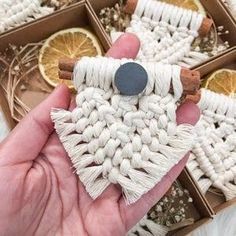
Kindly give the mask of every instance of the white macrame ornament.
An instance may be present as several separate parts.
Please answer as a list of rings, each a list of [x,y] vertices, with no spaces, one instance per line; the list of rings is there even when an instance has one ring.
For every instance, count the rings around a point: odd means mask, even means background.
[[[0,0],[0,33],[6,31],[23,24],[29,22],[38,18],[46,15],[51,13],[55,10],[54,9],[49,7],[43,7],[41,6],[42,2],[42,0]]]
[[[111,184],[120,184],[127,205],[133,203],[155,186],[172,167],[178,163],[191,148],[193,136],[193,126],[186,124],[176,125],[176,114],[177,102],[182,95],[183,89],[180,77],[180,66],[163,65],[155,63],[140,63],[148,74],[148,82],[144,91],[136,96],[124,96],[120,94],[114,83],[114,77],[117,70],[122,64],[132,61],[125,59],[120,60],[116,59],[99,57],[95,58],[89,58],[85,57],[78,61],[74,69],[74,85],[78,92],[76,99],[76,107],[72,112],[60,109],[53,109],[51,115],[54,122],[56,131],[67,152],[80,179],[91,197],[95,200]],[[171,86],[175,95],[169,93]]]
[[[191,67],[204,61],[209,58],[206,54],[192,50],[191,45],[198,36],[198,31],[202,23],[204,17],[202,14],[166,3],[154,0],[138,0],[138,2],[129,27],[125,31],[136,34],[140,40],[141,46],[137,59],[137,60],[142,61],[161,62],[167,64],[177,64],[186,67]]]
[[[195,131],[197,135],[187,167],[191,172],[194,178],[198,181],[199,185],[203,192],[205,194],[210,187],[213,186],[219,189],[224,193],[226,200],[230,200],[236,197],[236,99],[231,98],[224,95],[217,94],[208,90],[202,89],[201,94],[201,99],[198,105],[202,114],[200,119],[195,128]]]
[[[224,1],[228,8],[231,12],[234,18],[236,19],[236,0],[224,0]]]

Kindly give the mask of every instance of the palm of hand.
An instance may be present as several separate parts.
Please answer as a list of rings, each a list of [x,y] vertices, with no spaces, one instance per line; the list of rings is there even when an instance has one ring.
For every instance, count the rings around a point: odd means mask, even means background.
[[[129,228],[134,225],[153,204],[156,198],[155,194],[158,188],[144,197],[142,200],[127,208],[124,201],[121,197],[121,192],[115,185],[111,186],[97,199],[93,201],[86,192],[83,186],[74,173],[67,155],[56,134],[53,133],[35,160],[17,164],[4,169],[0,167],[0,178],[7,181],[8,185],[0,185],[0,196],[11,196],[6,198],[0,203],[1,215],[5,220],[1,219],[0,229],[7,235],[94,235],[98,236],[103,235],[125,235]],[[165,192],[171,184],[175,177],[167,176],[159,187],[162,189],[161,194]],[[11,227],[3,222],[12,222]],[[12,186],[18,186],[14,189]],[[142,205],[145,201],[146,205]]]
[[[93,201],[86,192],[83,186],[73,172],[69,158],[65,152],[57,136],[53,131],[53,125],[50,118],[50,111],[52,107],[68,109],[70,102],[70,91],[64,86],[60,86],[42,103],[25,117],[6,140],[0,144],[0,196],[2,196],[0,203],[0,229],[1,235],[88,235],[123,235],[143,217],[148,211],[165,193],[182,170],[187,160],[187,156],[167,174],[157,186],[146,194],[138,201],[130,206],[126,206],[120,190],[115,185],[110,185],[99,198]],[[134,36],[127,34],[122,37],[117,41],[107,55],[119,58],[125,57],[135,57],[138,51],[138,41]],[[193,124],[197,122],[199,116],[199,112],[196,106],[190,103],[186,103],[180,107],[177,113],[177,123],[188,123]]]
[[[125,226],[122,222],[122,218],[119,209],[119,193],[115,189],[110,188],[102,197],[95,201],[92,201],[85,191],[84,188],[73,173],[68,157],[58,139],[55,133],[49,139],[41,152],[33,162],[21,163],[15,166],[10,167],[5,172],[1,172],[0,176],[8,177],[9,182],[7,186],[0,186],[0,191],[2,195],[14,196],[14,199],[8,198],[4,199],[4,205],[1,206],[1,216],[6,205],[5,216],[9,216],[7,220],[17,223],[18,227],[5,225],[8,227],[4,231],[8,235],[110,235],[112,231],[119,235],[125,235]],[[18,212],[14,216],[13,220],[11,216],[12,212]],[[18,172],[17,176],[12,175],[12,172]],[[12,204],[12,209],[9,209],[9,204]],[[2,232],[4,225],[1,225]],[[17,188],[12,188],[12,186],[17,186]]]

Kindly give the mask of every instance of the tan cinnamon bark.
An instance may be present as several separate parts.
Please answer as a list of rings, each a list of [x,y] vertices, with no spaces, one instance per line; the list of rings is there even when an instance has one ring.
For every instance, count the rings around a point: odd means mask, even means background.
[[[198,71],[182,68],[181,73],[181,81],[183,86],[184,92],[185,95],[189,94],[190,95],[194,95],[199,90],[200,82],[200,74]],[[61,59],[59,62],[59,78],[64,80],[68,80],[72,79],[72,75],[74,66],[77,60],[75,59]]]

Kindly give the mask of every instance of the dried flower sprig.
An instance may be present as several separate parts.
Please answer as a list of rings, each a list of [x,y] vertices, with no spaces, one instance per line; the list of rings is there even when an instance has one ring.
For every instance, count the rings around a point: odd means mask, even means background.
[[[110,36],[111,31],[112,32],[123,32],[129,25],[131,18],[131,16],[123,11],[124,1],[125,0],[120,0],[119,3],[115,4],[115,6],[110,8],[108,7],[104,8],[100,11],[99,16],[100,20],[106,31]]]
[[[39,86],[32,88],[29,81],[35,78],[30,75],[38,70],[38,56],[39,50],[43,43],[41,42],[38,43],[30,43],[22,47],[17,47],[11,44],[5,53],[5,54],[0,56],[0,63],[4,66],[0,67],[1,75],[1,84],[0,84],[5,92],[12,118],[17,121],[21,120],[30,110],[30,109],[21,99],[18,95],[17,91],[21,90],[22,91],[28,89],[47,93],[51,92],[43,86],[41,80],[37,81]],[[9,60],[9,55],[13,55],[11,60]]]
[[[148,214],[148,218],[160,225],[163,225],[169,227],[173,227],[177,224],[182,227],[181,221],[186,223],[186,219],[191,225],[193,222],[193,218],[187,219],[187,215],[186,213],[189,208],[189,203],[190,203],[194,202],[190,195],[188,190],[182,188],[182,187],[178,181],[176,181],[172,186],[168,193],[152,208]]]
[[[190,195],[188,190],[182,188],[182,187],[178,181],[175,182],[170,189],[166,194],[148,213],[148,214],[143,217],[143,219],[130,230],[127,235],[129,236],[140,235],[152,235],[165,236],[170,231],[185,227],[194,223],[194,220],[188,212],[189,207],[193,200]]]

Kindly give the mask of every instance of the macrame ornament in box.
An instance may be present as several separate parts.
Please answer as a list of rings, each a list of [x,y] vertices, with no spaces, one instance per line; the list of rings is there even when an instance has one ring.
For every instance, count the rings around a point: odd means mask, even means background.
[[[154,0],[138,0],[130,25],[125,31],[136,34],[139,38],[141,43],[141,47],[136,60],[143,61],[150,61],[161,62],[167,64],[176,64],[187,67],[193,66],[208,59],[208,55],[191,49],[192,42],[200,35],[198,33],[204,18],[202,14],[166,3]]]
[[[231,12],[234,18],[236,19],[236,0],[223,0],[223,1]]]
[[[41,6],[43,2],[42,0],[0,0],[0,33],[1,33],[8,30],[23,24],[29,22],[38,18],[46,15],[51,13],[55,10],[54,9],[49,7],[43,6],[45,7]]]
[[[76,99],[76,108],[72,111],[53,109],[51,115],[54,122],[56,131],[67,152],[80,179],[91,197],[95,200],[111,183],[120,185],[127,204],[133,203],[155,186],[172,167],[178,163],[191,148],[193,135],[191,125],[186,124],[176,125],[176,113],[177,103],[183,92],[183,88],[180,78],[181,69],[179,66],[163,65],[155,63],[134,63],[130,60],[125,59],[121,60],[103,57],[91,58],[83,57],[75,66],[73,75],[74,85],[78,92]],[[127,86],[122,86],[117,79],[119,69],[125,67],[130,63],[143,68],[147,74],[147,83],[145,89],[138,94],[131,96],[123,95],[120,90],[126,94],[131,91],[125,91],[128,86],[133,94],[133,88],[137,88],[135,81],[129,80],[134,71],[126,71],[123,80]],[[169,93],[171,87],[173,91],[173,95]]]
[[[214,93],[208,90],[202,89],[201,94],[201,99],[198,105],[202,114],[200,119],[195,128],[197,136],[193,146],[192,152],[188,163],[188,167],[194,177],[198,182],[200,187],[205,194],[211,186],[219,189],[224,193],[226,200],[230,200],[236,197],[236,99],[231,98],[224,95]]]

